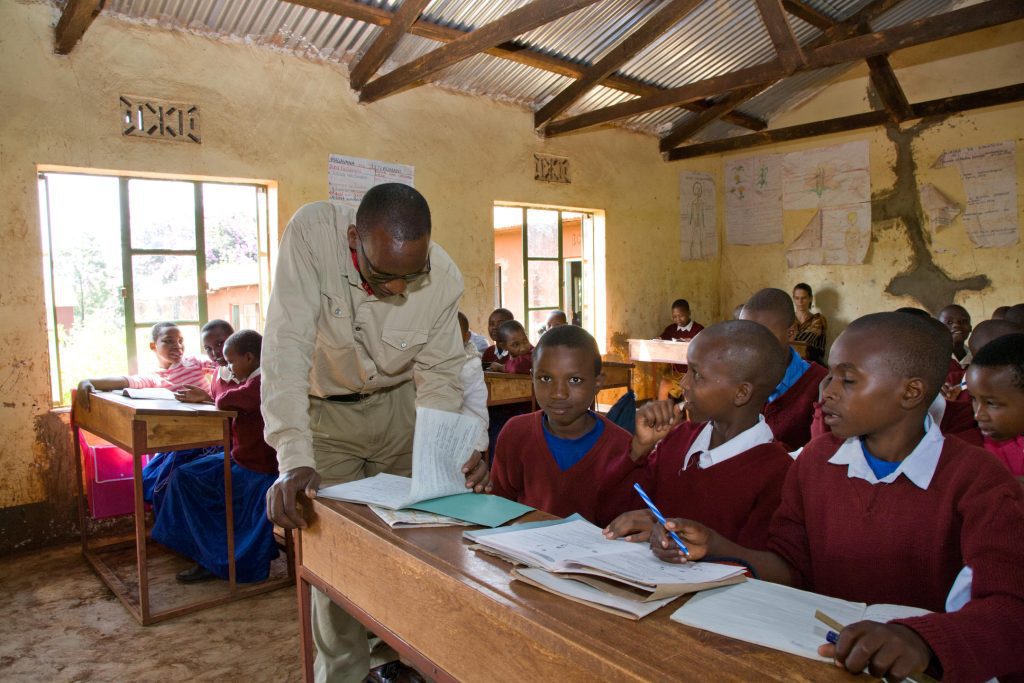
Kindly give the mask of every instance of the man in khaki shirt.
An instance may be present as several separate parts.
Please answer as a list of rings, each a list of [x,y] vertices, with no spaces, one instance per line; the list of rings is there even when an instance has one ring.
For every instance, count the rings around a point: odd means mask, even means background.
[[[415,409],[418,405],[458,413],[464,401],[459,373],[466,359],[456,313],[463,288],[461,273],[442,248],[430,241],[430,215],[426,201],[416,190],[398,183],[372,187],[356,211],[322,201],[304,206],[294,215],[283,236],[265,328],[262,358],[262,408],[267,442],[277,450],[281,475],[267,494],[268,517],[285,528],[306,527],[295,501],[300,491],[313,498],[319,488],[384,472],[410,476]],[[366,633],[358,622],[314,589],[312,617],[317,681],[362,681],[370,667]],[[463,466],[469,488],[483,491],[487,477],[486,463],[476,454]]]

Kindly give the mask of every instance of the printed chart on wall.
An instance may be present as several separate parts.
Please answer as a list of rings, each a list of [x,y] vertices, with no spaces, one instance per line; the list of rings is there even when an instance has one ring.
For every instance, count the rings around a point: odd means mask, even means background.
[[[686,261],[714,259],[718,251],[715,182],[710,174],[695,172],[683,172],[681,176],[681,259]]]
[[[1010,246],[1019,243],[1015,146],[1013,140],[948,151],[939,156],[933,167],[940,169],[954,164],[959,172],[967,199],[967,204],[963,211],[963,220],[969,239],[978,247],[986,248]],[[926,203],[925,193],[922,191],[922,204]]]
[[[810,264],[863,264],[870,241],[871,223],[869,149],[867,140],[785,154],[782,161],[783,188],[783,205],[785,210],[817,210],[797,238],[787,247],[787,264],[792,268]]]
[[[399,183],[414,186],[414,166],[391,163],[368,159],[331,154],[328,161],[328,188],[330,201],[356,207],[370,188],[383,183]]]
[[[779,243],[783,242],[782,186],[780,160],[778,154],[758,157],[747,157],[729,160],[725,165],[726,221],[726,237],[729,244],[753,245]]]

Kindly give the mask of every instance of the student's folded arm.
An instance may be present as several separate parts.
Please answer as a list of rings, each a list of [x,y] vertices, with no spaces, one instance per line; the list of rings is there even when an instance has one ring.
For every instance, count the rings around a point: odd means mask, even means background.
[[[232,410],[249,413],[254,412],[260,409],[261,403],[260,392],[256,387],[242,385],[227,389],[220,394],[215,401],[216,407],[222,410]]]
[[[320,313],[321,299],[317,258],[310,244],[307,223],[315,224],[326,220],[307,207],[299,212],[286,229],[281,244],[265,327],[261,361],[262,387],[262,411],[265,422],[265,441],[277,451],[280,470],[284,472],[300,467],[315,467],[308,414],[309,404],[309,378]]]
[[[938,613],[895,621],[914,630],[926,641],[941,665],[945,680],[981,680],[1024,672],[1024,586],[1024,504],[1018,484],[1007,477],[984,477],[980,471],[974,483],[975,490],[960,497],[957,511],[964,521],[961,530],[961,551],[965,565],[971,567],[973,574],[970,601],[956,613]]]

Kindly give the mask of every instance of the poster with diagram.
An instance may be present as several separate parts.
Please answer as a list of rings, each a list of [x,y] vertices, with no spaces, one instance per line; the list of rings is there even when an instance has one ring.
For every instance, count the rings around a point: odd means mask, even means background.
[[[328,161],[328,188],[330,201],[356,207],[370,188],[380,184],[394,182],[414,186],[414,166],[391,163],[368,159],[331,154]]]
[[[783,239],[783,216],[781,167],[779,154],[731,159],[725,162],[724,177],[724,191],[726,195],[726,237],[729,244],[751,245],[781,243]]]
[[[681,189],[681,260],[686,261],[710,260],[717,257],[718,250],[715,182],[712,176],[706,173],[694,172],[685,172],[680,175]]]
[[[785,210],[817,209],[816,213],[787,249],[787,263],[792,267],[814,264],[843,265],[862,264],[865,260],[871,234],[871,192],[868,141],[855,142],[801,151],[783,155],[783,203]]]
[[[954,164],[959,172],[967,199],[962,217],[967,234],[973,244],[984,249],[1016,245],[1019,240],[1015,146],[1014,140],[1001,142],[949,151],[939,156],[933,167],[940,169]]]

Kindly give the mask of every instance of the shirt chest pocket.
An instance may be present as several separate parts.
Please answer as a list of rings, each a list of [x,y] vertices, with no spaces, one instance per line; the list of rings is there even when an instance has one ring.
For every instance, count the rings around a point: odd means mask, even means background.
[[[384,327],[381,333],[381,358],[377,359],[381,369],[390,374],[398,373],[406,369],[428,340],[428,331],[423,329],[408,329],[392,327]]]
[[[322,343],[327,346],[335,348],[350,348],[354,346],[353,325],[351,313],[347,302],[343,301],[340,296],[321,292],[321,313],[317,330],[318,344]]]

